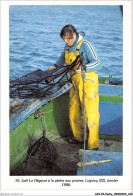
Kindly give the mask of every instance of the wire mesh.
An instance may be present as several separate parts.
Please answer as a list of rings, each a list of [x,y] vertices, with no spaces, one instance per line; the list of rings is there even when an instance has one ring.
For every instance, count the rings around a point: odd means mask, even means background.
[[[80,63],[84,60],[83,55],[83,53],[81,53],[81,54],[77,56],[75,60],[73,61],[71,65],[63,67],[59,67],[51,71],[43,71],[39,69],[30,73],[15,80],[10,81],[10,98],[18,98],[22,99],[33,98],[45,98],[47,94],[48,95],[52,94],[56,92],[63,86],[65,82],[61,80],[64,78],[70,70],[74,69],[74,67],[78,65],[80,66]],[[67,81],[68,83],[68,79],[67,77]]]
[[[30,98],[42,98],[46,96],[46,91],[48,95],[49,95],[57,91],[63,86],[65,82],[63,81],[56,84],[56,81],[50,82],[52,83],[47,83],[45,80],[45,78],[49,76],[49,77],[54,75],[55,73],[58,74],[58,70],[60,69],[56,69],[55,72],[50,71],[43,71],[39,69],[19,78],[15,80],[10,81],[10,98],[15,98],[17,97],[21,99]]]

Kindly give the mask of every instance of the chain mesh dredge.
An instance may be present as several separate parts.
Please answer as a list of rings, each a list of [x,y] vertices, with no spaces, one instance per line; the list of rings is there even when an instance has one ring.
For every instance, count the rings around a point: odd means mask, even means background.
[[[15,80],[10,81],[10,98],[18,98],[22,99],[33,98],[44,98],[48,95],[49,96],[54,93],[55,93],[59,90],[69,81],[67,76],[67,80],[61,80],[66,76],[68,75],[66,74],[76,66],[79,65],[80,67],[80,64],[83,60],[83,53],[81,53],[81,54],[77,56],[75,60],[73,61],[71,65],[62,67],[59,67],[51,71],[43,71],[39,69],[30,73]],[[68,89],[70,87],[69,85]]]
[[[55,81],[51,82],[52,83],[47,83],[45,80],[45,78],[49,76],[50,77],[54,75],[54,72],[50,71],[43,71],[39,69],[37,70],[32,72],[15,80],[10,81],[10,98],[17,98],[17,97],[21,99],[32,98],[44,98],[46,95],[46,93],[49,94],[49,95],[54,93],[60,89],[67,81],[63,81],[56,84]],[[55,71],[57,75],[58,71],[57,68]]]

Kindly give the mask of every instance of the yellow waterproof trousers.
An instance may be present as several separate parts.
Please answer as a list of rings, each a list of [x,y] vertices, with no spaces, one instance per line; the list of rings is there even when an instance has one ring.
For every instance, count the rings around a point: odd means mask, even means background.
[[[85,104],[86,118],[87,130],[86,134],[87,138],[88,149],[93,149],[98,147],[99,145],[99,138],[98,134],[99,130],[99,103],[98,84],[98,77],[95,71],[90,73],[86,73],[85,88]],[[70,123],[74,137],[79,141],[83,141],[84,139],[84,123],[83,104],[83,83],[81,75],[81,73],[72,76],[72,80],[73,86],[70,90],[70,96],[69,115]]]

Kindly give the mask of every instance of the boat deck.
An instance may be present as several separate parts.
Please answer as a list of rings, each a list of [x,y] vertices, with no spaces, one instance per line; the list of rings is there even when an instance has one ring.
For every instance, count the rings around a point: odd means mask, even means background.
[[[83,144],[69,144],[67,141],[68,137],[60,137],[60,138],[53,140],[52,141],[58,152],[58,155],[52,167],[47,165],[46,166],[46,162],[42,160],[45,153],[42,149],[38,149],[37,153],[35,155],[32,159],[29,159],[28,163],[25,170],[24,171],[25,166],[25,162],[22,162],[16,169],[12,171],[10,175],[15,176],[20,176],[18,175],[27,176],[38,176],[36,175],[43,176],[72,176],[77,175],[77,164],[80,160],[79,159],[79,153],[80,149],[83,149]],[[107,152],[122,152],[122,148],[123,146],[121,141],[103,140],[100,139],[100,144],[99,148],[97,152],[103,151]],[[38,159],[41,158],[40,160]]]

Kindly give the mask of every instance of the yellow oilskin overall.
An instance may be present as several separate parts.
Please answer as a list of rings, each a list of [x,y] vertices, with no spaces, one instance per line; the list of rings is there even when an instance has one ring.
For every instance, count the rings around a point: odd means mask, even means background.
[[[87,130],[86,134],[87,144],[88,149],[93,149],[98,148],[99,144],[99,133],[98,135],[99,129],[99,109],[98,111],[99,104],[98,83],[98,77],[96,73],[97,72],[89,72],[91,73],[86,73],[86,77],[84,86],[85,92],[85,104],[86,118]],[[72,130],[74,136],[77,140],[82,142],[84,139],[84,125],[83,104],[83,83],[81,73],[76,73],[73,69],[70,73],[73,86],[70,90],[70,96],[69,113],[69,117],[70,123]],[[81,40],[78,45],[76,51],[77,52],[69,52],[69,47],[66,48],[65,53],[65,62],[68,66],[69,65],[74,61],[79,53],[79,50],[83,40]],[[78,68],[79,64],[77,67]]]

